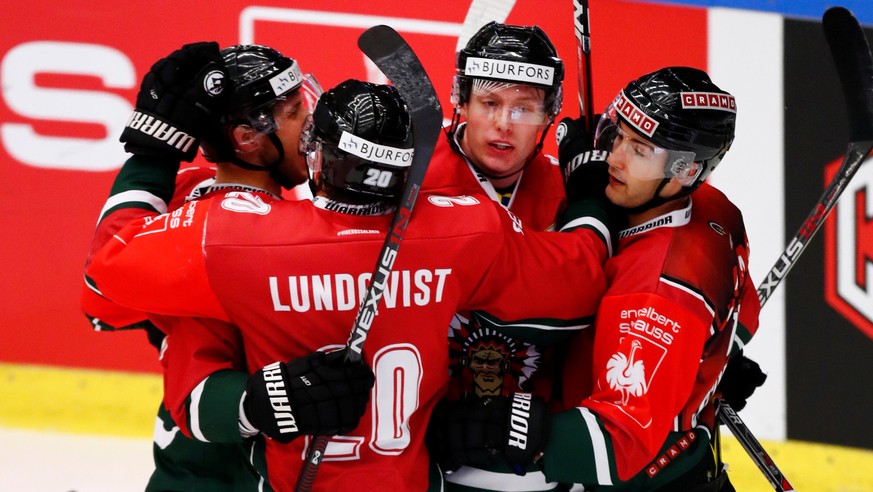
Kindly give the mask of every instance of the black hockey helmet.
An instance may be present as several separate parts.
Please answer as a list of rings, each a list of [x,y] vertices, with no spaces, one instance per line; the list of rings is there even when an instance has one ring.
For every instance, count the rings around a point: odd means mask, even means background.
[[[273,109],[277,103],[299,89],[306,88],[305,97],[311,106],[321,90],[317,82],[311,75],[302,73],[296,61],[269,47],[260,45],[236,45],[222,49],[221,53],[226,71],[228,84],[231,90],[227,107],[220,120],[223,124],[232,126],[241,124],[250,125],[256,132],[268,135],[283,155],[284,150],[277,138],[273,135],[278,128],[273,115]],[[249,169],[262,169],[261,167],[239,162],[227,135],[223,135],[216,141],[209,141],[204,153],[209,161],[230,161]]]
[[[228,76],[232,83],[233,89],[225,118],[227,120],[243,118],[258,131],[268,133],[275,130],[275,123],[270,110],[280,97],[286,96],[301,86],[304,78],[296,61],[285,56],[272,48],[259,45],[237,45],[221,50]]]
[[[558,57],[556,48],[542,29],[537,26],[520,26],[503,24],[492,21],[484,26],[472,36],[465,47],[457,53],[456,74],[452,92],[452,103],[456,106],[466,103],[469,98],[474,79],[485,79],[499,82],[532,85],[545,90],[545,109],[551,120],[560,112],[562,101],[562,83],[564,75],[563,61]]]
[[[595,140],[598,148],[611,150],[616,133],[616,124],[621,121],[635,132],[671,154],[665,165],[663,178],[682,176],[692,162],[700,163],[694,175],[688,176],[687,188],[695,189],[712,173],[734,141],[736,117],[736,103],[734,97],[714,84],[706,72],[691,67],[668,67],[645,75],[629,83],[618,95],[604,113],[595,133]]]
[[[357,194],[366,201],[375,198],[398,198],[411,166],[413,151],[413,133],[408,109],[395,87],[349,79],[327,91],[319,98],[312,114],[304,127],[300,140],[301,151],[306,154],[314,184],[322,183]]]

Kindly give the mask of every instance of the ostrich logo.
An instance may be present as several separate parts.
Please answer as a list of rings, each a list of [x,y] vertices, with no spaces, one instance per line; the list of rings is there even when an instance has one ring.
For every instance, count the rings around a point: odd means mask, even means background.
[[[631,345],[630,353],[627,357],[624,353],[617,353],[611,356],[607,364],[607,368],[606,379],[611,389],[620,391],[622,397],[621,404],[626,405],[630,396],[642,396],[647,390],[647,384],[645,374],[645,368],[642,360],[636,360],[637,353],[642,347],[641,341],[636,340],[632,340]]]

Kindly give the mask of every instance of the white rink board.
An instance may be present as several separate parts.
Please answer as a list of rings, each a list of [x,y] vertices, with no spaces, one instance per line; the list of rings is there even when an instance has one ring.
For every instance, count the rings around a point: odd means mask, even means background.
[[[713,184],[725,192],[743,213],[750,242],[750,272],[757,286],[786,247],[781,232],[786,229],[784,202],[784,108],[782,92],[783,42],[783,18],[779,15],[713,7],[709,12],[709,73],[716,84],[733,94],[737,101],[737,134],[731,149],[711,178]],[[759,331],[744,352],[747,356],[759,363],[768,377],[765,385],[756,392],[742,413],[742,418],[758,439],[781,440],[786,439],[786,394],[785,291],[782,284],[770,297],[761,313]],[[799,225],[788,224],[788,229],[795,230]]]

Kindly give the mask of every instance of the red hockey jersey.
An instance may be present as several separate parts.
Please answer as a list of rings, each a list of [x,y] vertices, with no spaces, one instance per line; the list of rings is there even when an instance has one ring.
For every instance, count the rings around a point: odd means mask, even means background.
[[[694,193],[688,206],[621,232],[618,253],[605,265],[609,286],[596,316],[592,368],[584,367],[586,361],[573,357],[568,358],[564,381],[565,402],[573,409],[558,414],[553,421],[552,436],[543,460],[547,478],[559,481],[611,486],[630,479],[642,469],[652,477],[660,470],[645,466],[654,460],[671,431],[684,432],[697,428],[704,433],[714,428],[712,399],[733,346],[742,347],[756,331],[760,306],[748,269],[748,244],[741,213],[722,193],[706,183]],[[593,368],[593,391],[586,388],[591,385],[574,383]]]
[[[606,285],[601,266],[607,251],[599,235],[586,228],[563,234],[528,232],[519,220],[486,197],[422,195],[407,229],[364,353],[377,378],[369,408],[355,432],[332,439],[314,487],[319,490],[357,489],[422,490],[428,486],[428,459],[422,439],[432,408],[446,389],[448,358],[446,328],[455,312],[482,308],[499,320],[560,327],[576,324],[593,313]],[[390,221],[390,216],[359,216],[330,210],[308,201],[279,201],[265,194],[233,191],[190,203],[171,213],[134,222],[120,232],[92,259],[86,273],[104,296],[133,309],[175,316],[208,317],[230,322],[240,328],[248,367],[255,368],[344,344]],[[286,446],[268,440],[267,457],[270,484],[279,491],[292,488],[305,455],[308,439],[299,439]]]
[[[472,395],[487,396],[517,392],[532,392],[549,400],[552,396],[554,375],[558,368],[557,346],[572,336],[582,336],[581,331],[593,324],[593,318],[566,330],[534,330],[529,327],[495,323],[486,312],[458,312],[452,321],[449,334],[451,383],[447,397],[451,399]],[[510,211],[521,219],[527,229],[541,231],[554,229],[557,216],[564,209],[566,198],[560,167],[555,159],[538,153],[518,175],[508,202],[498,192],[487,178],[466,159],[455,139],[464,129],[463,123],[455,133],[442,136],[438,143],[423,185],[426,191],[456,194],[485,194],[496,202],[505,204]],[[498,465],[487,470],[463,467],[446,477],[448,490],[506,490],[518,487],[521,481],[536,490],[550,490],[540,471],[532,465],[523,479],[504,466]]]
[[[193,166],[180,169],[175,178],[175,193],[172,188],[151,193],[145,190],[152,187],[142,186],[134,180],[119,179],[100,215],[86,261],[86,267],[93,255],[101,247],[119,230],[128,223],[143,216],[169,212],[181,206],[188,200],[199,198],[208,186],[214,182],[215,168]],[[83,286],[80,302],[82,308],[95,330],[104,331],[142,327],[147,319],[147,314],[124,307],[105,299],[86,282]],[[163,197],[158,195],[171,195],[171,198]]]
[[[563,210],[566,202],[563,179],[557,160],[540,153],[531,160],[520,174],[510,202],[507,207],[514,214],[531,230],[542,231],[554,229],[557,215]],[[489,180],[472,166],[461,153],[453,148],[451,141],[453,135],[443,135],[438,141],[432,160],[425,177],[422,187],[427,192],[453,195],[466,194],[485,194],[493,200],[501,202]]]

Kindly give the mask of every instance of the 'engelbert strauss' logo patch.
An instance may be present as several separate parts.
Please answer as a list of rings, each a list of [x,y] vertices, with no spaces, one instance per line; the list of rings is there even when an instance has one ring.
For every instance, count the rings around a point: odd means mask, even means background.
[[[681,92],[680,96],[683,109],[711,109],[727,111],[736,113],[736,105],[735,98],[727,94],[706,92]]]
[[[638,132],[648,137],[652,137],[659,124],[657,121],[648,116],[621,92],[619,93],[614,102],[614,106]]]

